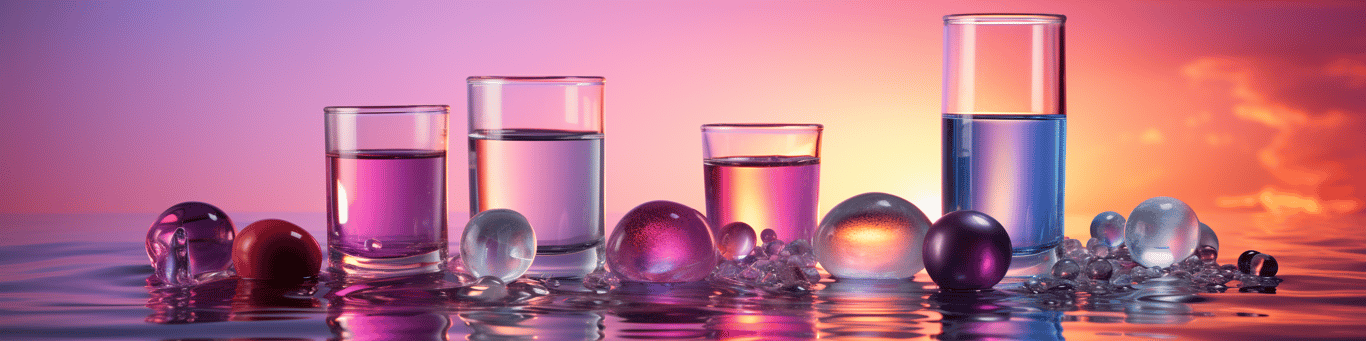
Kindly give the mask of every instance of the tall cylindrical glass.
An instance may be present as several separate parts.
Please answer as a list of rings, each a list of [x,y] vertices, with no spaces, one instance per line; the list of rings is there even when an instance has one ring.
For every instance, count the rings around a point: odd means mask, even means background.
[[[1063,239],[1063,211],[1066,121],[1064,78],[1064,16],[1049,14],[959,14],[945,16],[943,94],[943,208],[945,213],[960,210],[977,210],[993,216],[1007,229],[1013,245],[1012,276],[1025,275],[1044,270],[1050,250]]]
[[[713,234],[719,240],[723,227],[734,222],[745,222],[757,232],[772,228],[777,234],[777,238],[786,242],[802,239],[809,242],[815,231],[819,185],[820,155],[820,140],[823,126],[819,124],[706,124],[701,127],[703,140],[706,211]]]
[[[469,95],[470,215],[490,209],[502,208],[514,210],[526,216],[538,236],[537,255],[526,275],[544,277],[579,277],[600,267],[604,263],[603,182],[603,77],[501,77],[477,76],[467,78]]]
[[[445,187],[448,107],[444,105],[325,107],[326,150],[328,179],[327,191],[329,271],[347,276],[365,278],[406,275],[442,271],[447,253],[446,191]]]

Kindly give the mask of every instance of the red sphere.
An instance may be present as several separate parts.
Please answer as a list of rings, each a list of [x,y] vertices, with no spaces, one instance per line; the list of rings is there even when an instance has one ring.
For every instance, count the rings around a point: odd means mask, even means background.
[[[309,233],[298,226],[283,220],[267,219],[252,223],[240,231],[233,243],[232,260],[240,277],[252,279],[296,279],[317,276],[321,265],[322,257],[318,243]]]

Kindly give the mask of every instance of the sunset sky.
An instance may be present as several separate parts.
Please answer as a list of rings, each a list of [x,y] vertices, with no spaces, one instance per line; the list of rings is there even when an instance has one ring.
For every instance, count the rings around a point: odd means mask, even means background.
[[[589,75],[606,77],[606,212],[624,212],[641,203],[664,198],[703,209],[700,124],[727,122],[824,123],[820,215],[842,200],[862,192],[879,191],[904,196],[935,218],[939,215],[942,15],[977,12],[1027,12],[1065,14],[1068,131],[1067,214],[1089,216],[1110,209],[1125,214],[1146,197],[1172,195],[1201,211],[1230,210],[1331,215],[1364,211],[1366,200],[1366,2],[1298,1],[723,1],[346,1],[114,2],[0,1],[0,199],[0,213],[157,212],[180,201],[205,201],[231,212],[324,212],[323,106],[337,105],[446,104],[452,106],[448,179],[449,208],[455,213],[468,208],[465,77],[476,75]]]

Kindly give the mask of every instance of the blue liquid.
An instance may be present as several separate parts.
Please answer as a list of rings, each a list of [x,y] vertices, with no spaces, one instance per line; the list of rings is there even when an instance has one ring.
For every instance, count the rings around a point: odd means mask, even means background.
[[[943,114],[943,201],[944,213],[962,210],[974,210],[986,213],[999,221],[1007,230],[1016,256],[1035,254],[1055,247],[1063,238],[1063,210],[1066,115],[989,115]]]

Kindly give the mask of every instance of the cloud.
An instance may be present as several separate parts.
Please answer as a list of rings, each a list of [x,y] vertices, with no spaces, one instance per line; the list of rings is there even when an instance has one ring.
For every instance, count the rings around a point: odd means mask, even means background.
[[[1231,195],[1219,198],[1216,203],[1222,207],[1261,207],[1274,214],[1283,215],[1300,213],[1329,214],[1358,212],[1366,205],[1366,175],[1366,130],[1366,54],[1345,54],[1321,58],[1204,57],[1187,64],[1183,69],[1185,76],[1197,86],[1221,89],[1233,105],[1222,109],[1238,119],[1258,123],[1276,131],[1269,142],[1257,151],[1257,162],[1279,181],[1268,185],[1256,193]],[[1221,139],[1210,138],[1209,143],[1228,143]]]

